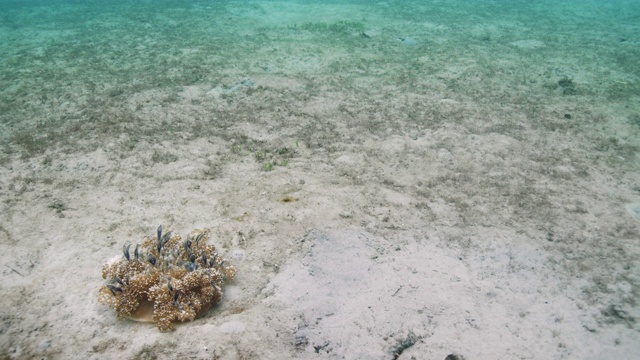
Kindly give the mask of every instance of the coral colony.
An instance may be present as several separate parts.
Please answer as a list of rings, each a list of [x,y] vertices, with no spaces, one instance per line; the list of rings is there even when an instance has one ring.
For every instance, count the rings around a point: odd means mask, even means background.
[[[218,255],[214,246],[207,243],[211,231],[195,229],[183,242],[179,235],[173,235],[170,231],[163,234],[161,224],[157,231],[157,237],[146,237],[141,245],[137,244],[131,253],[131,244],[124,244],[122,258],[104,265],[102,271],[103,278],[109,280],[99,291],[98,301],[115,309],[118,316],[145,322],[155,322],[161,331],[173,330],[175,322],[191,321],[201,316],[221,299],[224,282],[235,277],[235,268],[227,261]]]

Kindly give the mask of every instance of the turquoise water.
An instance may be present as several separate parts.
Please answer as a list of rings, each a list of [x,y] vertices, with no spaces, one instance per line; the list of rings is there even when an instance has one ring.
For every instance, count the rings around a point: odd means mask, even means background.
[[[164,139],[179,133],[191,137],[218,131],[260,114],[272,118],[270,107],[290,108],[290,112],[310,99],[334,95],[358,113],[371,112],[369,124],[355,124],[375,133],[381,129],[435,128],[447,121],[472,121],[431,113],[424,100],[402,99],[413,110],[378,118],[379,110],[362,104],[415,93],[430,98],[451,98],[489,113],[516,106],[523,110],[532,126],[551,129],[568,126],[545,118],[543,103],[570,109],[588,104],[617,117],[617,121],[640,127],[636,96],[640,93],[640,4],[636,1],[388,1],[384,2],[348,1],[0,1],[0,117],[4,160],[16,155],[35,156],[51,149],[90,150],[123,133],[136,135],[128,147],[143,138]],[[247,96],[247,92],[264,92],[288,81],[291,87],[277,90],[280,96]],[[347,122],[343,110],[326,114],[335,122]],[[223,106],[212,104],[211,95],[232,97]],[[298,139],[310,141],[313,135],[292,129]],[[187,87],[197,87],[194,97],[183,96]]]

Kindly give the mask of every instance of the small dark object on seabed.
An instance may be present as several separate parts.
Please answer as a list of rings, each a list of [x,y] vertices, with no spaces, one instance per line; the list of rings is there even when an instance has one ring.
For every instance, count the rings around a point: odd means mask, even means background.
[[[405,340],[399,342],[399,344],[394,348],[393,353],[393,360],[398,359],[403,352],[403,351],[412,346],[416,343],[419,339],[416,335],[411,332],[410,331]]]
[[[463,356],[455,354],[450,354],[445,357],[445,360],[465,360],[465,358]]]
[[[577,94],[577,92],[574,81],[566,76],[564,77],[558,81],[557,85],[561,88],[562,88],[562,94],[565,95],[573,95]]]

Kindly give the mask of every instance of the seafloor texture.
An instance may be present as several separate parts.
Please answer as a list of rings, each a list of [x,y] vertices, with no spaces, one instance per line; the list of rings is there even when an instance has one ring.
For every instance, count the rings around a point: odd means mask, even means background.
[[[640,15],[639,2],[527,1],[0,1],[0,263],[0,354],[2,358],[91,359],[443,359],[452,353],[467,359],[629,359],[640,353]],[[210,243],[238,269],[235,281],[226,284],[220,302],[202,317],[162,333],[153,325],[118,319],[111,308],[98,303],[102,266],[124,246],[152,233],[160,223],[183,235],[194,228],[212,228]]]

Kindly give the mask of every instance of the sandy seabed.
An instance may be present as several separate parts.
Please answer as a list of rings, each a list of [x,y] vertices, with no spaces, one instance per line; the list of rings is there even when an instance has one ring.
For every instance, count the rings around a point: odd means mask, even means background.
[[[549,9],[546,4],[492,7],[490,3],[444,7],[435,3],[400,3],[308,5],[294,2],[202,2],[201,6],[134,11],[92,12],[80,5],[39,8],[25,17],[90,18],[60,29],[3,26],[2,159],[0,169],[1,355],[9,359],[446,359],[573,359],[630,359],[640,353],[640,96],[640,40],[634,20],[617,19],[613,8],[599,19],[592,8]],[[159,223],[184,236],[194,228],[211,228],[211,240],[237,268],[237,279],[225,287],[222,301],[202,318],[163,333],[153,326],[116,318],[114,311],[97,303],[102,264],[121,253],[122,246],[153,235]]]

